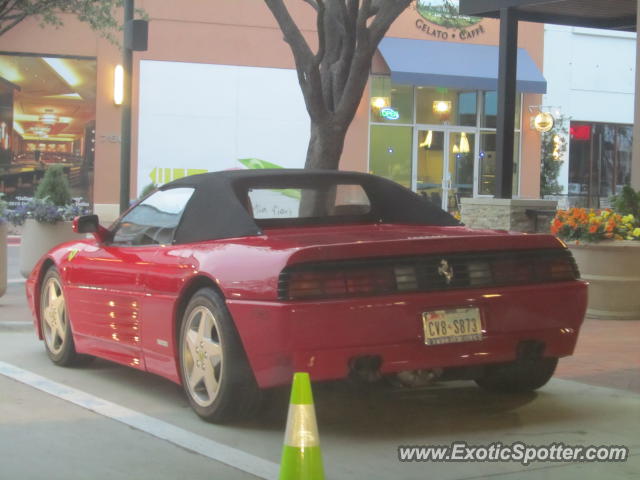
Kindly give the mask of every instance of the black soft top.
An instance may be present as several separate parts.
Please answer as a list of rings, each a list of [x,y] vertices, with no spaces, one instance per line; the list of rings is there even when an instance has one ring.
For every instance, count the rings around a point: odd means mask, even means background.
[[[429,225],[459,225],[458,221],[431,202],[396,183],[378,176],[363,173],[325,170],[280,169],[262,170],[236,170],[207,173],[185,177],[163,185],[160,190],[184,187],[190,187],[196,189],[185,209],[174,239],[175,243],[187,243],[225,238],[262,235],[261,220],[255,220],[249,213],[242,202],[250,188],[291,188],[329,184],[360,184],[371,202],[371,210],[366,219],[372,222]],[[307,224],[318,224],[312,219],[306,219]],[[346,220],[333,217],[333,223]]]

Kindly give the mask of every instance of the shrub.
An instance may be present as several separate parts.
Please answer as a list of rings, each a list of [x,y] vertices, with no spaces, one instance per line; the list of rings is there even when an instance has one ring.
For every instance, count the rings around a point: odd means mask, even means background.
[[[71,203],[71,193],[68,181],[64,172],[64,168],[58,165],[47,168],[43,179],[37,189],[35,195],[36,199],[47,199],[56,206],[64,206]]]
[[[640,191],[636,192],[631,186],[625,186],[620,194],[613,197],[612,202],[615,211],[623,215],[632,215],[636,218],[640,218]]]

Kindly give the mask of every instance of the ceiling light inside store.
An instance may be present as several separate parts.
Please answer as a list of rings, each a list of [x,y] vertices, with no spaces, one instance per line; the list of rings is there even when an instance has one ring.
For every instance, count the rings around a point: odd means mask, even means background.
[[[46,109],[44,113],[39,116],[39,121],[44,124],[47,125],[52,125],[58,122],[58,117],[55,113],[53,109]]]
[[[439,114],[445,114],[450,112],[452,107],[452,102],[450,101],[440,100],[438,101],[433,101],[433,112]]]
[[[373,97],[371,102],[373,107],[379,109],[385,108],[385,107],[389,106],[389,99],[385,97]]]
[[[60,58],[51,58],[43,57],[43,60],[61,77],[71,86],[76,86],[82,83],[73,70],[70,68],[65,60]]]

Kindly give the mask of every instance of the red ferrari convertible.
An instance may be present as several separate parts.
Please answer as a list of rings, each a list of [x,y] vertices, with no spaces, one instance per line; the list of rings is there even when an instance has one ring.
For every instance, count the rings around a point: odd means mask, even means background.
[[[428,201],[393,182],[367,174],[334,171],[250,170],[212,173],[182,178],[163,186],[134,205],[109,230],[99,225],[95,215],[76,218],[75,230],[96,237],[56,246],[41,259],[27,281],[27,294],[38,332],[52,361],[62,366],[82,362],[95,356],[158,374],[182,385],[194,410],[206,420],[221,422],[248,414],[258,404],[262,390],[289,382],[294,371],[306,371],[316,381],[354,377],[371,380],[389,376],[410,387],[438,379],[474,379],[481,387],[495,391],[516,392],[538,389],[552,377],[559,357],[572,355],[586,308],[587,289],[566,246],[552,236],[469,229]]]

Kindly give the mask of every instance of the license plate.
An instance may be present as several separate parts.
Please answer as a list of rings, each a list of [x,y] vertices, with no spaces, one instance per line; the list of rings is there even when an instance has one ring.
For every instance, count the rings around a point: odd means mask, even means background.
[[[482,340],[481,322],[479,308],[459,308],[457,309],[452,309],[423,312],[422,317],[424,332],[424,340],[426,345],[436,345],[452,343],[456,343]]]

